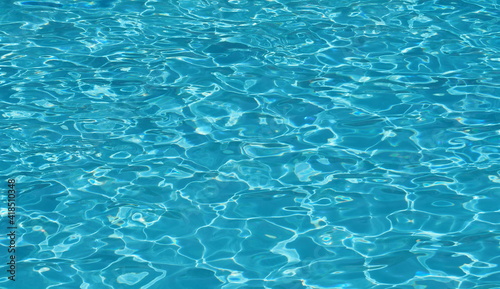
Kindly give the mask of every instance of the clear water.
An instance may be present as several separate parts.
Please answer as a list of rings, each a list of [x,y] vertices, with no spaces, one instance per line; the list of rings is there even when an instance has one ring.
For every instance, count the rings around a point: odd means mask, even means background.
[[[19,260],[16,284],[8,280],[3,269],[0,288],[36,289],[41,288],[246,289],[255,288],[292,289],[472,288],[481,289],[500,288],[500,161],[500,74],[499,1],[468,0],[448,1],[320,1],[231,0],[227,1],[129,1],[5,1],[0,2],[0,36],[1,174],[17,180],[19,193]],[[6,259],[6,238],[2,233],[2,265]]]

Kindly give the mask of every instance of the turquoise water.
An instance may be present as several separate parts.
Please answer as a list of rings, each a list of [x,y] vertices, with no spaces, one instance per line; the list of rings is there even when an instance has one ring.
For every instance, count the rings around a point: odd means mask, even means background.
[[[35,289],[44,288],[71,289],[139,288],[146,289],[273,289],[500,288],[500,161],[500,74],[499,1],[466,0],[456,1],[278,1],[272,0],[186,1],[8,1],[1,1],[0,32],[0,169],[3,177],[16,179],[18,193],[18,264],[16,284],[8,280],[4,268],[0,280],[0,288]],[[1,262],[5,265],[7,240],[2,232]]]

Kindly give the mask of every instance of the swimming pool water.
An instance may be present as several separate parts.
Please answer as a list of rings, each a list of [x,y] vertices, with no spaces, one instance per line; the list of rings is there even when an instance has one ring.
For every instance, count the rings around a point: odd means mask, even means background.
[[[0,288],[36,289],[40,288],[245,289],[270,288],[275,289],[500,288],[500,162],[500,85],[500,15],[498,1],[468,0],[335,1],[249,0],[210,1],[200,0],[1,1],[0,5],[0,127],[0,169],[5,178],[17,179],[19,228],[17,281],[8,281],[5,271],[0,279]],[[7,238],[2,234],[2,265],[7,261]],[[8,210],[2,205],[3,220]]]

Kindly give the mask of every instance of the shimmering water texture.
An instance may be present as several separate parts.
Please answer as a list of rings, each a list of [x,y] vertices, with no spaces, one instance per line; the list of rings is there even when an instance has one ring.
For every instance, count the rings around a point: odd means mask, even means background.
[[[5,1],[0,2],[1,173],[17,180],[19,215],[18,289],[108,289],[112,288],[171,289],[301,289],[463,288],[485,289],[500,288],[500,219],[499,12],[497,1],[486,0],[428,1],[278,1],[271,0],[187,1]],[[11,288],[3,272],[0,287]]]

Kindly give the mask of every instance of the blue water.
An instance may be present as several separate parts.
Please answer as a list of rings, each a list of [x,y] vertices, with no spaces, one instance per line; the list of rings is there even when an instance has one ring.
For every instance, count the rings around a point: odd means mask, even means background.
[[[226,1],[183,0],[19,1],[0,1],[0,170],[4,178],[17,180],[19,225],[17,282],[9,281],[3,266],[0,288],[35,289],[107,289],[112,288],[161,289],[341,289],[387,289],[500,288],[500,72],[500,13],[498,1],[473,0],[441,1],[351,1],[232,0]],[[2,230],[1,264],[7,262],[6,237]],[[2,216],[5,221],[6,205],[2,201]]]

